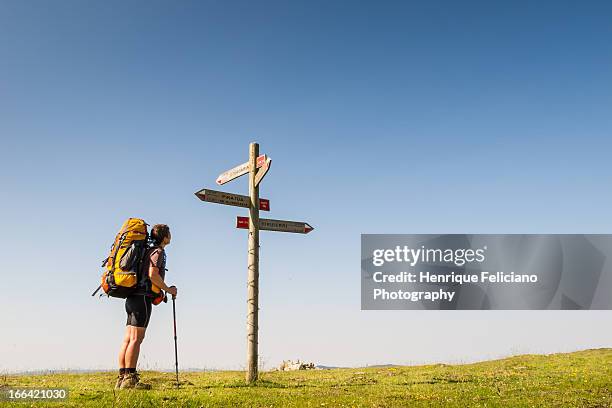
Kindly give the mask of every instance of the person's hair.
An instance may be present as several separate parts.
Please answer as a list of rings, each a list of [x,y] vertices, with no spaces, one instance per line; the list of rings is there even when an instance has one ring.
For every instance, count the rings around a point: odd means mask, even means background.
[[[152,227],[150,237],[151,235],[151,239],[155,245],[160,245],[163,241],[165,238],[169,236],[170,230],[168,226],[164,224],[157,224]]]

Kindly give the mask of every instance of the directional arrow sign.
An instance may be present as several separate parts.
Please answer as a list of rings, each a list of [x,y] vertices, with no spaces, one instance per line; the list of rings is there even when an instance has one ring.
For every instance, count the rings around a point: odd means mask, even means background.
[[[271,165],[271,161],[273,161],[269,158],[268,157],[264,164],[258,171],[255,177],[254,184],[256,188],[267,173]]]
[[[276,231],[282,232],[301,233],[306,234],[313,230],[314,228],[308,224],[303,222],[288,221],[282,220],[266,219],[260,218],[259,226],[261,230]],[[236,226],[237,228],[248,229],[249,227],[249,217],[244,217],[238,216]]]
[[[249,207],[250,199],[248,196],[206,189],[202,189],[194,194],[202,201],[223,204],[247,208]],[[268,199],[259,199],[259,209],[263,211],[270,211],[270,204]]]
[[[222,185],[228,182],[249,172],[249,164],[250,163],[246,162],[235,167],[220,174],[216,181],[218,185]],[[265,164],[267,158],[265,154],[257,157],[256,164],[257,169],[261,167]]]

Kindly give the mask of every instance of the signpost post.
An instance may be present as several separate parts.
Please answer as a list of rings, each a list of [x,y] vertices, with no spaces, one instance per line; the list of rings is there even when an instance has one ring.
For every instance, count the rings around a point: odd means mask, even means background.
[[[256,170],[256,159],[259,153],[259,145],[251,142],[249,152],[249,183],[250,205],[249,210],[251,223],[249,225],[248,248],[247,307],[247,370],[246,379],[247,383],[252,383],[257,380],[258,374],[257,359],[258,361],[258,306],[259,284],[259,210],[258,206],[259,196],[259,187],[255,184]]]
[[[270,207],[269,200],[259,198],[259,185],[271,167],[271,159],[265,155],[259,155],[259,143],[251,143],[249,147],[249,161],[220,174],[216,182],[221,185],[248,173],[249,196],[206,189],[202,189],[194,194],[202,201],[241,207],[249,208],[249,217],[237,217],[236,228],[249,229],[248,242],[247,285],[247,362],[246,381],[251,384],[258,379],[258,323],[259,271],[259,231],[262,230],[306,234],[312,231],[313,227],[304,222],[289,221],[259,218],[259,211],[269,211]]]

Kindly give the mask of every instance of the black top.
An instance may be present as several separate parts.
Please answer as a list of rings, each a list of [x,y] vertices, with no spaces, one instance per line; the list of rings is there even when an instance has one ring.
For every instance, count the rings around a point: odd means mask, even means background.
[[[166,265],[166,255],[164,249],[160,247],[151,247],[146,250],[141,266],[140,273],[140,280],[137,288],[134,294],[143,295],[143,294],[150,297],[155,297],[159,295],[152,291],[151,288],[152,283],[149,276],[149,267],[153,265],[157,266],[160,275],[162,279],[165,279]]]

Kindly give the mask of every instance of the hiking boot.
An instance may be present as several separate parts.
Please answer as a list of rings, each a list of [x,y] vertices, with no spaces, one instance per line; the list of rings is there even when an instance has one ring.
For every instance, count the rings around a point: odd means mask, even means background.
[[[136,389],[149,390],[152,388],[150,384],[140,382],[140,378],[138,372],[126,374],[120,386],[120,389]]]
[[[125,376],[124,374],[120,374],[117,376],[117,380],[114,389],[120,389],[122,382]]]

